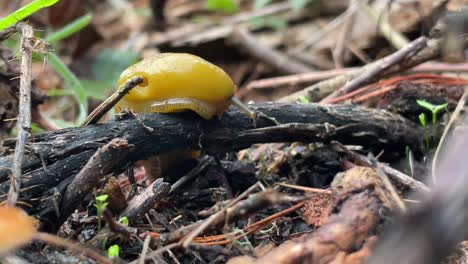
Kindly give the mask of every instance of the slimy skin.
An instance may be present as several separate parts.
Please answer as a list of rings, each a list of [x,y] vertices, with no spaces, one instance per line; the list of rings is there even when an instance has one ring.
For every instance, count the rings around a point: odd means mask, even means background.
[[[118,81],[118,86],[122,85],[128,80],[136,76],[140,76],[144,78],[144,83],[134,88],[125,96],[121,100],[116,106],[117,110],[125,108],[133,110],[135,112],[149,112],[170,113],[188,110],[192,110],[205,119],[210,119],[214,116],[220,116],[232,103],[231,99],[236,91],[236,86],[231,79],[222,69],[211,63],[199,57],[190,54],[182,53],[163,53],[156,56],[145,59],[127,68],[121,75]]]

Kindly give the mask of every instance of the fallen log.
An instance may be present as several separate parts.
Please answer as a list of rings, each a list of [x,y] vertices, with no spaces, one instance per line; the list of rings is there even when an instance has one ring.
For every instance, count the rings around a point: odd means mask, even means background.
[[[111,171],[115,174],[123,172],[127,167],[136,161],[177,149],[200,149],[209,154],[221,153],[240,150],[256,143],[287,142],[301,141],[308,142],[325,142],[336,140],[346,144],[361,145],[367,150],[377,153],[383,150],[389,156],[399,153],[403,153],[406,145],[417,151],[420,145],[420,136],[414,123],[400,116],[381,110],[375,110],[349,105],[329,105],[323,106],[316,104],[297,105],[285,104],[261,104],[251,107],[262,114],[255,121],[239,111],[231,109],[220,119],[204,120],[192,113],[170,114],[145,114],[135,115],[129,114],[108,122],[84,127],[64,129],[33,136],[28,143],[22,169],[24,174],[20,196],[20,200],[32,205],[28,213],[41,216],[52,211],[52,205],[58,201],[44,202],[55,194],[63,192],[67,186],[98,149],[115,138],[125,139],[130,147],[125,159],[115,165]],[[0,201],[5,200],[9,185],[9,176],[11,172],[14,140],[5,140],[0,150],[2,154],[0,158]]]

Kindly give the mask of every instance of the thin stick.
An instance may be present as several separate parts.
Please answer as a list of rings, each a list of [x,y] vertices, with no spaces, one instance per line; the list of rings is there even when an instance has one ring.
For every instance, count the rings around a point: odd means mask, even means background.
[[[186,248],[192,243],[193,239],[205,230],[214,220],[222,215],[230,208],[242,199],[244,198],[257,188],[259,185],[258,181],[257,183],[253,185],[243,193],[233,200],[225,207],[208,218],[202,223],[183,240],[182,245],[185,249]]]
[[[18,132],[13,164],[14,171],[10,181],[10,186],[8,194],[8,206],[15,206],[19,196],[19,191],[21,186],[22,166],[24,155],[25,144],[30,134],[31,128],[31,86],[32,64],[32,50],[29,46],[29,41],[33,36],[33,31],[32,27],[24,23],[20,23],[17,27],[21,29],[22,34],[21,45],[22,58],[21,63],[21,73],[20,86],[19,103]]]
[[[277,185],[294,189],[301,190],[307,192],[318,193],[325,194],[329,194],[329,195],[333,194],[331,190],[325,189],[314,188],[303,186],[296,185],[285,183],[280,183]]]
[[[448,123],[445,128],[438,145],[434,155],[431,168],[433,182],[435,185],[436,181],[436,168],[439,157],[443,144],[445,143],[448,132],[452,127],[454,122],[459,118],[462,113],[462,109],[467,105],[468,90],[468,86],[464,86],[464,92],[458,103],[456,108],[452,114]]]
[[[115,92],[108,98],[97,107],[85,120],[82,124],[82,126],[85,126],[93,124],[100,120],[114,105],[132,89],[140,84],[144,82],[144,77],[137,76],[130,79],[126,82]]]
[[[306,73],[282,76],[262,79],[253,81],[247,84],[245,89],[249,90],[256,89],[272,89],[281,86],[285,86],[302,85],[307,83],[311,83],[339,76],[340,75],[347,74],[360,69],[357,67],[350,68],[334,69],[322,71],[314,71]],[[429,62],[416,66],[404,73],[437,72],[468,72],[468,63],[452,64],[433,62]]]
[[[48,243],[49,244],[57,246],[62,247],[79,252],[85,255],[99,263],[104,264],[112,264],[112,261],[103,256],[102,256],[93,250],[87,248],[66,240],[62,238],[55,235],[50,234],[41,232],[37,232],[34,238]]]
[[[176,242],[178,243],[173,243],[162,247],[156,250],[149,253],[145,256],[145,260],[147,260],[155,257],[158,256],[168,250],[175,248],[180,247],[180,243]],[[128,264],[137,264],[139,263],[139,259],[131,262]]]
[[[289,74],[304,73],[309,72],[315,70],[307,65],[279,51],[261,44],[248,30],[240,28],[241,29],[234,29],[229,37],[229,39],[232,43],[237,45],[251,55],[251,56],[283,73]]]
[[[151,239],[151,236],[147,236],[144,241],[143,247],[139,258],[138,260],[138,264],[143,264],[145,263],[145,259],[148,252],[149,247],[149,243]]]
[[[424,37],[420,37],[405,47],[399,50],[370,67],[364,71],[359,75],[340,89],[337,90],[322,100],[321,103],[326,103],[334,98],[353,91],[357,89],[361,86],[367,84],[371,82],[376,78],[381,76],[385,71],[407,59],[411,54],[415,54],[425,47],[426,47],[427,43],[427,39]]]

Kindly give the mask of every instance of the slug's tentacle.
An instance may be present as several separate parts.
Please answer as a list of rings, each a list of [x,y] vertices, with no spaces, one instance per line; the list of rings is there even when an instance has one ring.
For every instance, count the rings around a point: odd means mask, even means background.
[[[257,114],[246,105],[239,100],[239,99],[235,97],[231,97],[230,102],[231,100],[231,104],[237,107],[242,111],[249,115],[252,119],[255,119],[257,116]]]
[[[215,106],[207,102],[202,101],[197,99],[189,98],[175,98],[160,102],[156,102],[151,105],[151,111],[154,112],[165,113],[169,113],[178,112],[186,110],[191,110],[195,112],[203,118],[208,120],[212,118],[216,114],[217,110]]]

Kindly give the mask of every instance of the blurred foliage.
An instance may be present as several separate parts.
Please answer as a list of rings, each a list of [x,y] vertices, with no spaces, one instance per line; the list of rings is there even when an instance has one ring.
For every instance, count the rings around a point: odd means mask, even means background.
[[[87,14],[70,23],[59,30],[55,32],[50,34],[45,38],[45,42],[50,43],[48,44],[53,44],[74,34],[90,24],[92,20],[92,16],[91,14]]]
[[[258,17],[251,20],[251,25],[254,29],[265,28],[269,28],[278,31],[287,29],[288,24],[286,19],[271,15],[271,16]],[[316,0],[288,0],[289,4],[294,11],[298,11],[304,8],[308,4]],[[257,10],[263,8],[268,5],[273,1],[271,0],[255,0],[253,3],[254,10]]]
[[[289,0],[289,3],[291,7],[294,11],[298,11],[304,8],[307,4],[311,3],[316,0]]]
[[[36,0],[24,6],[12,13],[0,20],[0,30],[2,30],[13,25],[27,17],[33,14],[41,9],[51,6],[58,2],[60,0]]]
[[[239,8],[235,0],[206,0],[205,3],[206,8],[213,11],[219,11],[231,14],[239,11]]]
[[[86,79],[81,80],[85,87],[85,93],[90,97],[95,99],[104,100],[107,96],[108,91],[115,90],[117,81],[122,71],[126,69],[130,65],[136,63],[139,59],[138,53],[128,50],[126,51],[114,49],[102,49],[96,56],[91,65],[92,80]]]

